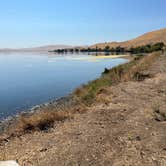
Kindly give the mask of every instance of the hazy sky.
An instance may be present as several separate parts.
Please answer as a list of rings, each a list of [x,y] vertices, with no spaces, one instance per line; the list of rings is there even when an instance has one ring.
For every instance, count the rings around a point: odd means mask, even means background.
[[[166,27],[166,0],[0,0],[0,47],[27,47],[51,44],[58,44],[81,45],[92,44],[98,42],[127,40],[149,31]]]

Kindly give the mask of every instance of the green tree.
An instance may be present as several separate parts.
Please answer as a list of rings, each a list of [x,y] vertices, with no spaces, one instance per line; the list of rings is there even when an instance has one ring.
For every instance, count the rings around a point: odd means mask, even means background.
[[[110,50],[110,46],[107,45],[104,50],[105,52],[109,52]]]

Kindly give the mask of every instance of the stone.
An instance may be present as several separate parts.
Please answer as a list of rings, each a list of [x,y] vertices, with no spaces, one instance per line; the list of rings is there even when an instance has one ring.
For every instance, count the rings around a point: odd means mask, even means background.
[[[0,161],[0,166],[19,166],[19,165],[16,161],[12,160],[8,160],[10,161]]]

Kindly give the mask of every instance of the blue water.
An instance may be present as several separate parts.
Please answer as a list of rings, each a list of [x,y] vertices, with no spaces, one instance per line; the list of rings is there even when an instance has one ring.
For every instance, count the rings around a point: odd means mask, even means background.
[[[0,119],[5,118],[8,116],[13,115],[32,106],[46,102],[50,100],[62,97],[70,93],[77,87],[83,84],[100,76],[103,71],[105,67],[110,68],[117,65],[125,62],[127,60],[121,58],[117,59],[113,59],[103,58],[98,59],[93,56],[89,55],[56,55],[52,54],[24,53],[0,53]]]

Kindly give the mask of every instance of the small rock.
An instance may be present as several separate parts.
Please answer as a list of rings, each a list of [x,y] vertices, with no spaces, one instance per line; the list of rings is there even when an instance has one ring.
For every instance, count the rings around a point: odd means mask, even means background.
[[[10,161],[0,161],[0,166],[19,166],[19,165],[16,161],[12,160],[8,160]]]
[[[46,148],[42,148],[44,149],[40,149],[40,152],[45,152],[49,149]]]
[[[136,140],[139,141],[141,141],[141,137],[140,136],[136,136]]]

